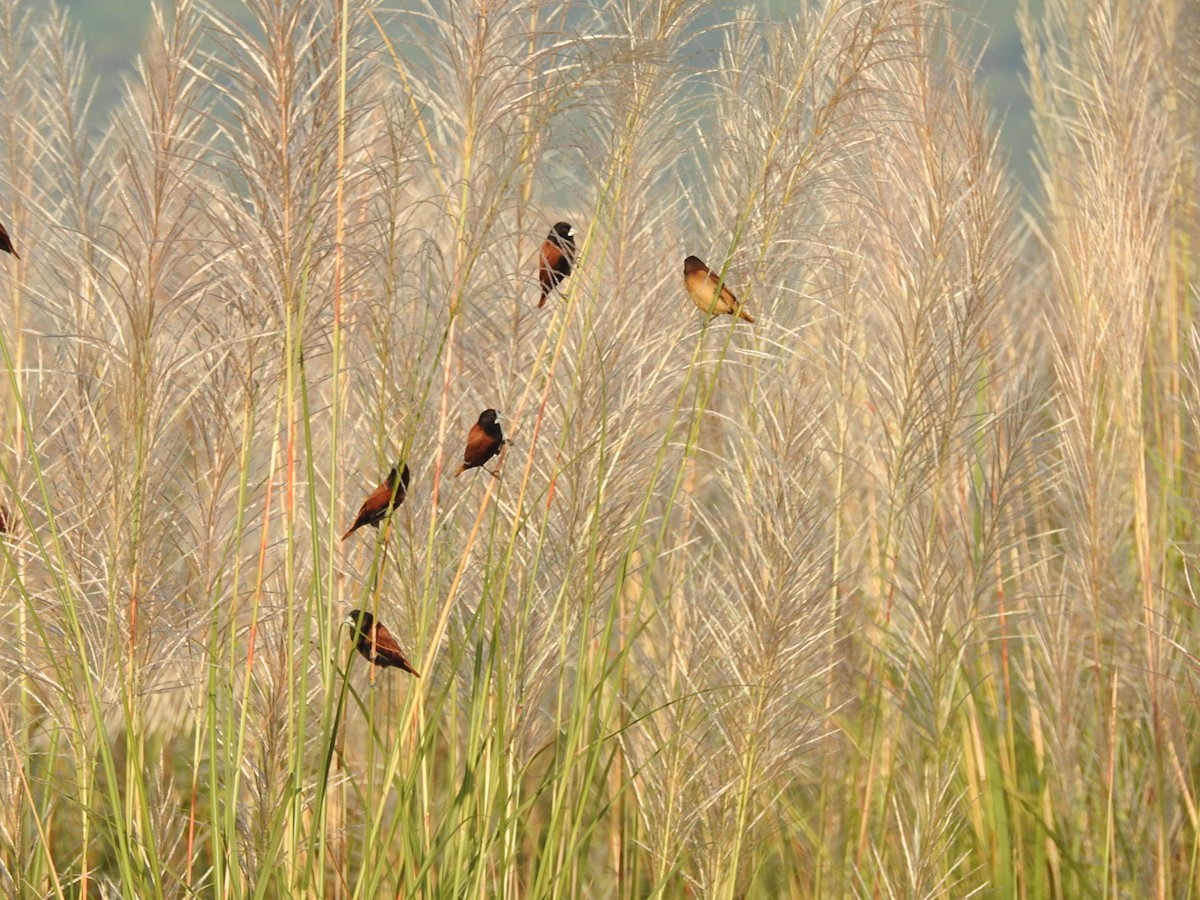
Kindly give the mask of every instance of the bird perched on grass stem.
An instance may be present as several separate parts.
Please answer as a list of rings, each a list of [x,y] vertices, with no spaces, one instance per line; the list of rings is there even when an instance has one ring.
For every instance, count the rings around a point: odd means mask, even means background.
[[[398,469],[393,466],[384,482],[377,487],[362,504],[350,529],[342,536],[343,541],[358,529],[366,525],[377,527],[379,523],[404,501],[410,480],[410,471],[405,463],[397,483]]]
[[[352,636],[358,651],[367,661],[382,668],[393,667],[399,668],[419,678],[419,674],[408,661],[395,638],[383,624],[377,621],[371,613],[363,610],[352,610],[347,616],[345,623],[353,629]]]
[[[697,307],[710,316],[725,314],[735,315],[752,324],[756,321],[743,308],[727,285],[722,284],[719,295],[717,295],[718,276],[711,271],[697,256],[689,255],[684,262],[684,282],[686,290]]]
[[[0,250],[8,253],[14,256],[15,258],[20,259],[19,255],[15,249],[8,233],[4,226],[0,223]]]
[[[539,257],[539,279],[541,290],[541,296],[538,307],[542,308],[545,304],[549,293],[570,275],[573,267],[576,250],[574,240],[575,230],[569,223],[560,221],[553,226],[542,245]]]
[[[455,477],[470,468],[481,467],[500,452],[501,448],[505,442],[501,428],[498,422],[499,415],[495,409],[488,409],[482,412],[477,421],[470,430],[464,454],[464,461],[459,470],[455,473]]]

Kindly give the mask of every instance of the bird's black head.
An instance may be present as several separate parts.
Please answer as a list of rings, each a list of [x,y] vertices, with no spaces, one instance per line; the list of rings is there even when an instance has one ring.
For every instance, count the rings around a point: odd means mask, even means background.
[[[410,472],[408,466],[404,464],[402,472],[399,473],[399,477],[401,484],[401,493],[407,492],[410,481]],[[398,475],[398,468],[394,465],[387,476],[386,483],[390,488],[394,489]]]
[[[697,257],[693,255],[688,255],[684,261],[684,273],[687,274],[693,272],[702,270],[706,268],[705,264]]]
[[[558,243],[560,247],[574,249],[575,245],[574,243],[575,229],[570,223],[559,221],[551,228],[550,239]]]
[[[495,424],[500,417],[499,413],[494,409],[489,409],[483,410],[478,419],[478,424],[483,427],[487,428]]]
[[[362,610],[352,610],[345,619],[344,624],[348,625],[359,635],[364,635],[368,633],[374,624],[374,619],[372,613]]]

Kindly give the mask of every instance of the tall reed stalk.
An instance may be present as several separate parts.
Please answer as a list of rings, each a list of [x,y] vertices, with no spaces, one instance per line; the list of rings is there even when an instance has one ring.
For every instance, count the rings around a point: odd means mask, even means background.
[[[23,0],[1,0],[0,214],[22,257],[0,259],[0,499],[11,527],[0,538],[0,664],[0,892],[13,897],[1173,897],[1194,894],[1197,882],[1195,496],[1200,339],[1192,323],[1198,17],[1179,0],[1052,0],[1022,11],[1042,191],[1026,219],[964,47],[969,24],[931,0],[812,0],[777,16],[754,4],[430,0],[404,9],[382,3],[183,0],[155,10],[140,62],[113,111],[94,115],[84,47],[63,13]],[[422,675],[369,669],[339,625],[352,608],[384,620]],[[682,257],[694,252],[738,294],[757,324],[701,316],[682,291]],[[576,271],[538,310],[537,247],[555,220],[576,225]],[[339,539],[362,499],[397,461],[413,471],[406,501],[382,526]],[[499,408],[508,443],[496,468],[453,477],[469,426],[486,407]]]

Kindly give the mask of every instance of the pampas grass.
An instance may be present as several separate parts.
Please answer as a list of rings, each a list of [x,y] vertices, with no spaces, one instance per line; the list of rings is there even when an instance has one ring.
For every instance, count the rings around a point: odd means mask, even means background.
[[[1,0],[5,219],[23,258],[2,260],[0,497],[15,525],[1,538],[0,887],[7,896],[918,897],[1187,896],[1196,888],[1194,467],[1199,343],[1191,326],[1196,27],[1184,4],[1053,1],[1023,15],[1044,200],[1025,220],[963,48],[966,23],[925,0],[814,0],[783,19],[682,0],[645,5],[436,0],[399,10],[377,2],[181,2],[157,11],[135,76],[101,129],[89,131],[85,49],[60,11]],[[350,608],[371,609],[397,636],[423,677],[367,671],[339,624]],[[759,320],[755,326],[699,317],[679,283],[686,253],[704,257]],[[578,228],[579,265],[543,310],[536,309],[536,251],[550,223],[565,218]],[[400,459],[414,472],[406,502],[379,530],[338,540],[362,497]],[[501,477],[454,472],[469,426],[486,406],[505,414]]]

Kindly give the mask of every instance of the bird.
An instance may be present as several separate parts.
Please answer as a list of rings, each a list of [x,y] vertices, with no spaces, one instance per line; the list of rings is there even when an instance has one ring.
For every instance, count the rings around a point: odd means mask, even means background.
[[[689,254],[684,261],[684,282],[686,290],[693,301],[702,311],[714,317],[720,314],[734,314],[750,323],[756,322],[743,308],[727,285],[721,284],[720,296],[715,296],[719,278],[697,257]]]
[[[0,250],[8,253],[14,256],[15,258],[20,259],[19,255],[15,249],[8,233],[4,226],[0,223]]]
[[[343,623],[353,628],[352,637],[356,643],[356,649],[369,662],[382,668],[393,667],[399,668],[419,678],[419,674],[408,661],[398,643],[390,631],[369,612],[355,609],[350,612]]]
[[[366,525],[377,527],[380,522],[404,501],[410,480],[410,473],[406,463],[399,475],[399,484],[397,488],[397,467],[393,466],[384,482],[379,485],[364,501],[351,527],[342,537],[343,541],[360,528]]]
[[[543,308],[550,292],[571,274],[576,250],[574,241],[575,229],[569,223],[560,221],[553,226],[542,245],[539,256],[539,278],[541,290],[541,296],[538,307]]]
[[[481,467],[493,457],[497,455],[505,441],[498,421],[499,415],[495,409],[486,409],[479,416],[478,420],[470,429],[464,454],[463,464],[455,474],[455,478],[470,468]]]

